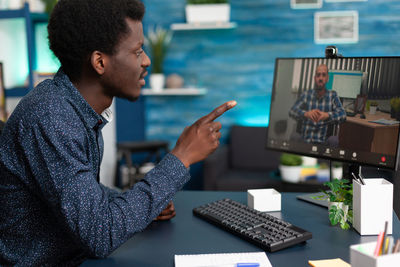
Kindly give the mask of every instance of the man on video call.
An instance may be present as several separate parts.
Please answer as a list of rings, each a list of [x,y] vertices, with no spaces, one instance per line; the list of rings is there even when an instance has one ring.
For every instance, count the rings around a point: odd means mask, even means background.
[[[213,121],[237,104],[234,100],[225,103],[184,130],[174,147],[154,169],[147,173],[145,178],[123,193],[104,186],[98,180],[103,151],[103,141],[101,130],[110,118],[108,110],[115,96],[134,101],[139,98],[151,60],[143,50],[144,40],[142,22],[145,6],[138,0],[59,0],[51,14],[48,26],[50,48],[61,62],[61,67],[53,79],[42,82],[22,99],[7,122],[0,137],[0,266],[77,266],[89,257],[106,257],[136,233],[145,229],[155,218],[170,219],[175,215],[174,207],[170,203],[174,195],[190,178],[188,168],[191,164],[203,160],[219,146],[221,123]]]
[[[289,115],[299,121],[302,121],[302,138],[306,143],[323,144],[338,147],[338,140],[337,136],[328,136],[328,125],[336,123],[343,123],[346,119],[346,113],[336,92],[331,90],[326,90],[326,83],[329,81],[328,68],[325,64],[322,64],[317,67],[314,79],[315,85],[315,89],[307,90],[301,94],[301,95],[290,110]]]

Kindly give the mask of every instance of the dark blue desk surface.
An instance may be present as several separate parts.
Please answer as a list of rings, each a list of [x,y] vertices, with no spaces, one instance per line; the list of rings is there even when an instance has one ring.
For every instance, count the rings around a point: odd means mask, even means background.
[[[177,212],[176,217],[166,222],[153,222],[142,232],[137,234],[105,259],[99,260],[88,260],[81,266],[174,266],[174,254],[180,254],[251,252],[263,251],[260,248],[192,215],[192,209],[203,204],[224,198],[229,198],[247,204],[247,192],[186,191],[181,191],[175,197],[174,202]],[[313,233],[313,238],[305,243],[276,252],[267,254],[273,266],[308,266],[308,260],[335,258],[339,257],[350,263],[349,245],[363,242],[376,241],[376,236],[361,236],[354,230],[346,231],[330,225],[326,208],[321,207],[295,199],[299,193],[282,193],[282,207],[281,212],[276,212],[272,214]],[[394,213],[393,222],[393,238],[400,238],[400,222]]]

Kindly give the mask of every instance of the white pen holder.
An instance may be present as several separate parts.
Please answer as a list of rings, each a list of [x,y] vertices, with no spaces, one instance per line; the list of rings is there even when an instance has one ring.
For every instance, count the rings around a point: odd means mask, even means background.
[[[400,253],[381,255],[377,257],[373,256],[373,253],[377,242],[370,242],[366,243],[358,244],[350,246],[350,259],[352,267],[398,267],[400,262]]]
[[[384,230],[385,222],[388,221],[387,234],[392,234],[393,200],[393,184],[381,178],[374,179],[364,179],[365,185],[362,185],[359,181],[353,180],[353,227],[358,231],[360,235],[377,235]]]

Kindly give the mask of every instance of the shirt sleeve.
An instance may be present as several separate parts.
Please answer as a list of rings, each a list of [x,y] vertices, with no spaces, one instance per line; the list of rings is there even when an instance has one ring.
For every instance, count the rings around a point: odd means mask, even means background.
[[[54,115],[49,118],[40,118],[36,124],[25,127],[20,137],[20,141],[25,149],[25,157],[35,183],[37,187],[35,194],[44,201],[51,211],[52,215],[66,231],[78,241],[90,257],[105,257],[136,233],[143,230],[165,207],[175,194],[190,178],[189,172],[178,158],[171,154],[167,154],[165,158],[141,181],[128,191],[121,194],[98,183],[91,162],[91,156],[87,149],[89,145],[87,131],[80,121],[67,121],[64,114]]]
[[[341,103],[341,102],[336,93],[333,95],[332,104],[332,111],[328,112],[329,116],[328,123],[341,123],[345,121],[346,119],[346,113]]]
[[[289,112],[289,116],[294,118],[298,120],[299,119],[304,119],[304,115],[306,111],[303,109],[302,108],[306,103],[306,95],[303,93],[298,100],[294,104]]]

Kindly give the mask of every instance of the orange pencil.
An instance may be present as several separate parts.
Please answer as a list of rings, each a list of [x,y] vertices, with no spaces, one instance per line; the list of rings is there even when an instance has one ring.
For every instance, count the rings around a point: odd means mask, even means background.
[[[374,256],[377,257],[381,254],[380,253],[383,241],[384,233],[385,232],[380,232],[378,236],[377,242],[374,252]]]

